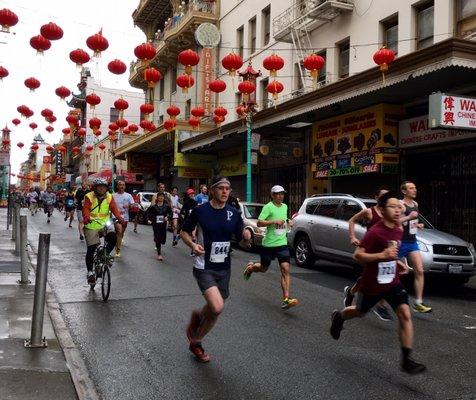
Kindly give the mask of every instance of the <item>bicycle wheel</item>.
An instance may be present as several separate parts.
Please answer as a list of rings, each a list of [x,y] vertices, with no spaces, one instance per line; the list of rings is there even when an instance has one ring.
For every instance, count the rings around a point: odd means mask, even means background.
[[[102,273],[101,285],[101,289],[103,301],[107,301],[110,293],[111,281],[110,271],[108,266],[104,265]]]

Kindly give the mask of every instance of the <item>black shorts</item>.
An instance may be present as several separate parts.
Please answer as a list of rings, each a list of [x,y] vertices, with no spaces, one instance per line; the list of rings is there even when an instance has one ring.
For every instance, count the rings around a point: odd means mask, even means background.
[[[134,220],[138,213],[138,211],[129,211],[129,221],[133,221]]]
[[[268,267],[275,258],[277,258],[279,263],[286,263],[284,262],[290,263],[290,252],[288,246],[284,245],[285,246],[271,247],[262,247],[260,257],[260,262],[263,267]]]
[[[367,313],[371,309],[382,299],[386,300],[387,302],[392,308],[395,312],[400,305],[409,303],[407,291],[401,283],[397,284],[398,285],[393,286],[387,291],[377,295],[366,295],[360,292],[358,294],[356,304],[357,310],[363,313]]]
[[[193,275],[195,278],[202,293],[203,294],[207,289],[211,287],[216,286],[219,290],[223,299],[227,299],[229,296],[229,285],[231,273],[231,269],[219,270],[211,270],[207,269],[201,270],[202,269],[193,268]]]
[[[75,207],[65,207],[65,211],[68,212],[73,212],[75,211]]]

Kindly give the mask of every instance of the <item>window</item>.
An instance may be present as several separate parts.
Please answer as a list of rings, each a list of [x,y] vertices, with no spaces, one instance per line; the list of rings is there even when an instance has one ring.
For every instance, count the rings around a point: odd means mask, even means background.
[[[294,66],[294,78],[293,76],[294,84],[294,91],[298,91],[302,89],[303,87],[303,81],[301,75],[301,70],[298,63],[295,63]]]
[[[395,15],[381,22],[382,38],[383,45],[392,50],[393,50],[396,55],[398,52],[398,15]]]
[[[119,117],[119,110],[115,108],[111,107],[110,110],[110,122],[115,122]]]
[[[256,17],[255,17],[250,20],[249,21],[249,45],[250,53],[248,54],[253,54],[256,50]]]
[[[417,50],[425,48],[430,46],[433,44],[434,28],[434,7],[433,2],[427,3],[416,8],[417,16]]]
[[[162,115],[159,116],[158,124],[161,125],[163,124],[164,120],[164,116]]]
[[[159,82],[159,101],[165,100],[164,99],[164,85],[165,87],[164,79],[161,79]]]
[[[321,216],[331,218],[335,218],[340,201],[339,199],[326,199],[321,201],[319,207],[315,210],[315,214]]]
[[[318,82],[322,82],[325,83],[326,81],[326,65],[327,63],[325,62],[324,65],[320,71],[319,70]],[[326,58],[326,51],[323,51],[317,54],[325,59],[323,60],[327,61]]]
[[[348,39],[338,45],[339,49],[339,78],[344,78],[348,76],[349,76],[349,72],[350,52],[350,44],[349,39]]]
[[[235,102],[238,106],[239,105],[242,103],[242,95],[240,93],[236,93],[235,96]]]
[[[263,41],[262,39],[263,46],[266,46],[270,41],[270,14],[271,16],[270,9],[270,5],[263,10],[262,11],[262,17],[263,37]]]
[[[171,72],[171,79],[170,83],[171,93],[175,93],[177,90],[177,86],[176,82],[177,78],[177,69],[178,68],[174,67]]]
[[[311,200],[307,203],[305,211],[308,215],[309,214],[313,215],[316,208],[319,203],[319,200]]]
[[[190,117],[191,107],[191,99],[190,99],[186,101],[185,110],[185,118],[187,121]]]
[[[269,107],[269,94],[266,88],[267,88],[269,81],[269,80],[267,77],[266,79],[262,79],[260,82],[262,98],[262,109],[265,109]]]
[[[362,210],[362,207],[356,202],[352,200],[344,200],[342,205],[340,214],[339,219],[342,220],[347,221],[353,216]]]
[[[469,38],[476,33],[476,2],[473,0],[458,0],[457,5],[457,30],[458,36],[465,38]]]
[[[244,28],[242,25],[241,27],[237,29],[236,38],[237,47],[238,51],[238,54],[243,58],[244,37]]]

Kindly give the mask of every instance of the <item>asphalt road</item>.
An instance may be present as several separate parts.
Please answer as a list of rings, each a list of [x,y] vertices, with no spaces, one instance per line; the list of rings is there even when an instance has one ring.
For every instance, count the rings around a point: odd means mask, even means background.
[[[292,295],[300,299],[300,306],[288,311],[280,310],[279,272],[274,264],[266,274],[255,274],[248,283],[240,277],[244,264],[251,259],[258,259],[258,255],[233,250],[231,296],[214,330],[203,343],[213,360],[205,365],[197,363],[188,351],[185,329],[192,309],[202,305],[203,301],[192,275],[192,259],[182,242],[176,249],[168,243],[163,251],[165,262],[156,262],[151,227],[141,225],[136,235],[129,226],[121,258],[113,266],[111,296],[107,303],[101,302],[100,291],[90,292],[86,282],[86,271],[84,263],[85,245],[79,241],[77,228],[69,229],[57,211],[49,226],[43,213],[29,218],[29,237],[36,243],[39,231],[51,233],[49,281],[58,299],[63,315],[101,396],[105,399],[327,399],[474,399],[476,395],[476,285],[474,279],[462,289],[448,289],[440,285],[428,288],[426,299],[434,308],[433,314],[413,315],[416,332],[414,358],[427,364],[428,370],[424,375],[409,376],[399,371],[400,350],[396,322],[382,322],[371,313],[364,319],[347,322],[339,342],[334,341],[329,334],[331,311],[342,306],[342,288],[355,279],[351,270],[327,263],[312,269],[293,268]]]

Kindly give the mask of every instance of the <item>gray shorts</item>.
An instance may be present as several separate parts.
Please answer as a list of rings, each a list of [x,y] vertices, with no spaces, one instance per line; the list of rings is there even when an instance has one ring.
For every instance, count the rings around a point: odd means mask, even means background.
[[[223,299],[227,299],[229,296],[229,285],[231,273],[231,269],[220,270],[216,270],[202,269],[193,268],[193,274],[197,282],[199,287],[203,294],[208,288],[215,286],[218,288]]]
[[[83,217],[82,210],[76,210],[76,212],[77,218],[79,222],[83,223]]]

